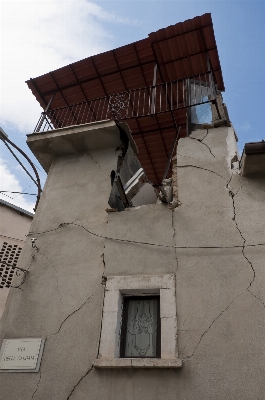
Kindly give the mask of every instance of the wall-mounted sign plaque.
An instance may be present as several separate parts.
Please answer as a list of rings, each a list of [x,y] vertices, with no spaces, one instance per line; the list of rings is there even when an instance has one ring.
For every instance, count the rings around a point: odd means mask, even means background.
[[[44,346],[44,339],[37,339],[4,339],[2,345],[0,353],[0,372],[38,372],[40,367],[40,362]]]

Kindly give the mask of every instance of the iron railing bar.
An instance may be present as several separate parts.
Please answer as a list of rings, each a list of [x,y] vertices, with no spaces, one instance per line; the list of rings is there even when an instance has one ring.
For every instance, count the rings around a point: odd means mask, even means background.
[[[166,85],[166,112],[167,110],[167,105],[168,101],[167,94],[167,82]]]
[[[172,96],[172,81],[170,84],[170,110],[172,110],[173,99]]]
[[[72,106],[70,107],[71,113],[70,122],[70,126],[73,126],[74,124],[74,120],[76,120],[73,113],[74,111],[74,106]]]
[[[129,90],[128,93],[128,109],[126,117],[126,119],[129,115],[129,110],[131,106],[132,108],[131,99],[131,90]]]
[[[206,93],[208,93],[207,84],[208,84],[207,79],[207,77],[206,72],[204,73],[206,88]],[[204,95],[203,97],[205,97]],[[202,99],[203,101],[203,98]]]
[[[45,129],[47,124],[47,120],[45,118],[44,122],[45,120],[44,125],[44,131],[47,130]],[[49,130],[49,129],[48,128],[48,130]]]
[[[133,90],[134,94],[132,108],[132,118],[134,115],[134,110],[135,96],[135,90]]]
[[[159,101],[160,113],[161,111],[161,84],[160,86],[160,97]]]
[[[85,111],[87,104],[86,104],[83,111],[80,121],[81,125],[83,120],[83,119],[85,112]]]
[[[103,114],[105,106],[106,98],[107,97],[105,97],[102,108],[100,120],[103,120]]]
[[[182,90],[183,94],[182,92],[183,98],[183,104],[185,105],[186,104],[185,101],[185,91],[184,82],[183,80],[182,86]]]
[[[137,112],[137,118],[139,115],[139,109],[140,99],[141,89],[139,89],[138,92],[138,97]]]
[[[78,121],[76,117],[75,116],[77,107],[74,106],[74,104],[71,108],[72,116],[73,116],[72,121],[72,125],[78,125]]]
[[[85,115],[85,110],[87,106],[87,103],[83,109],[83,103],[81,106],[82,113],[81,111],[80,125],[81,124],[83,123],[84,113]]]
[[[54,116],[52,112],[50,110],[49,112],[47,112],[45,117],[46,121],[48,118],[51,122],[53,120]]]
[[[67,114],[66,110],[68,109],[64,109],[64,117],[61,124],[62,126],[63,128],[64,126],[64,122]]]
[[[98,105],[98,107],[96,115],[96,120],[97,122],[98,113],[100,109],[101,100],[100,98]]]
[[[88,107],[89,107],[87,112],[86,119],[86,123],[90,123],[91,122],[91,118],[92,118],[93,112],[91,108],[91,101],[88,102]],[[90,115],[91,112],[91,116]]]
[[[56,112],[52,112],[52,119],[50,116],[50,120],[53,121],[54,121],[53,124],[54,127],[55,125],[57,129],[61,128],[61,124],[60,122],[61,116],[60,114],[62,113],[58,112],[54,111]]]
[[[48,117],[50,121],[56,120],[55,119],[55,114],[52,110],[48,113],[47,114],[47,119]],[[54,123],[52,123],[52,124],[54,128],[55,129],[56,129],[54,125]]]
[[[94,122],[95,122],[95,104],[97,100],[96,98],[96,100],[92,100],[90,103],[91,115],[89,123]]]
[[[101,112],[100,116],[99,117],[99,121],[102,121],[103,119],[103,114],[104,112],[106,99],[102,99]]]
[[[71,115],[70,112],[67,120],[66,126],[70,126],[69,122],[68,124],[70,117],[71,119]],[[69,112],[69,109],[68,110]]]
[[[82,106],[78,106],[80,107],[76,107],[75,110],[75,114],[77,122],[76,125],[80,125],[80,123],[78,119],[79,113],[80,115],[80,110]]]
[[[153,88],[149,87],[150,90],[149,95],[149,100],[148,111],[148,115],[152,114],[151,113],[151,101],[152,89]]]
[[[75,117],[74,118],[75,106],[71,106],[71,112],[72,116],[71,117],[71,121],[70,119],[71,123],[70,125],[71,127],[74,123],[74,119],[76,123],[74,124],[77,125],[77,121]]]
[[[96,122],[96,116],[95,109],[96,111],[96,106],[98,99],[94,100],[96,101],[92,100],[91,103],[91,109],[92,113],[91,118],[91,122]]]
[[[33,132],[35,132],[33,133],[37,132],[37,129],[43,116],[42,114],[44,113],[41,113],[41,115],[35,127]]]
[[[79,111],[77,115],[77,122],[79,120],[79,116],[82,108],[82,106],[81,104]],[[79,121],[78,126],[80,123]]]
[[[199,76],[199,80],[200,90],[200,100],[202,97],[202,89],[201,80],[201,76]]]
[[[104,101],[103,98],[101,98],[99,104],[99,109],[97,115],[98,121],[102,120],[102,118],[100,118],[100,111],[102,116],[102,101],[104,105]]]
[[[145,103],[146,91],[146,87],[144,90],[143,102],[143,106],[142,115],[145,115]]]
[[[53,127],[52,128],[53,123],[52,126],[47,116],[46,114],[45,120],[46,119],[48,124],[52,131]]]
[[[90,111],[91,111],[89,106],[89,102],[88,101],[87,105],[84,110],[83,119],[83,123],[86,124],[88,120],[89,112]]]
[[[196,85],[195,77],[193,76],[192,80],[193,88],[193,99],[189,99],[192,101],[190,102],[194,101],[194,105],[195,104],[197,100],[197,96]]]
[[[151,114],[155,115],[156,105],[157,93],[156,86],[152,86],[152,91],[151,95],[152,97],[151,110]]]
[[[177,86],[176,85],[177,89],[177,109],[178,107],[179,93],[179,88],[178,81],[176,82]]]
[[[95,100],[93,100],[90,102],[91,114],[90,122],[95,122],[95,105],[97,101],[97,99]]]
[[[96,110],[98,102],[98,99],[92,102],[93,106],[92,107],[93,111],[93,115],[94,121],[92,122],[96,122],[97,118],[96,117]]]

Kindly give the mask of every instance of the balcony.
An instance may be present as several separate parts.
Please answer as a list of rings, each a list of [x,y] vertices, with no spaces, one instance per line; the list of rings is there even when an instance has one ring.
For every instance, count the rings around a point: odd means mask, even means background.
[[[172,115],[174,111],[191,108],[208,103],[216,104],[216,85],[214,84],[212,71],[187,78],[164,83],[153,86],[140,88],[110,95],[88,101],[53,109],[48,109],[42,113],[38,122],[34,130],[34,133],[47,131],[60,128],[106,120],[127,121],[130,127],[130,119],[136,119],[144,117],[153,117],[160,114],[169,113]]]

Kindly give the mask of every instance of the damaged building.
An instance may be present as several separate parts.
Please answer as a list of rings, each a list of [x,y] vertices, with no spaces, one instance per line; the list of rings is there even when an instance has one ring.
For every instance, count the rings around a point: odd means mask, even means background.
[[[119,400],[154,399],[185,400],[203,399],[263,400],[265,395],[265,348],[264,341],[265,319],[264,223],[265,177],[265,143],[246,143],[241,159],[237,149],[237,138],[222,97],[225,88],[210,13],[152,33],[145,39],[80,61],[28,81],[28,86],[44,110],[33,133],[28,135],[27,144],[48,175],[20,260],[20,267],[27,271],[26,279],[14,278],[16,288],[11,288],[0,324],[1,353],[0,358],[1,400],[67,400],[102,399]]]

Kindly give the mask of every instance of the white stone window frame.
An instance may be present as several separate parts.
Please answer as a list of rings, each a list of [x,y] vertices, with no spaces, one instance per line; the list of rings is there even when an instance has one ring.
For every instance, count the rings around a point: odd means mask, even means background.
[[[164,275],[109,276],[106,283],[103,312],[99,352],[98,356],[93,365],[98,368],[178,368],[182,366],[182,361],[178,358],[177,339],[176,293],[175,274],[166,274]],[[120,342],[122,319],[123,296],[143,296],[146,295],[160,295],[161,340],[161,358],[120,358]]]

